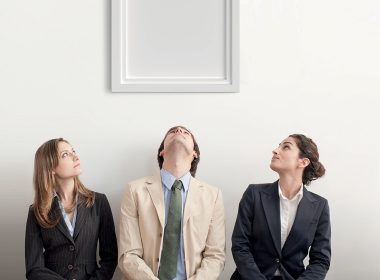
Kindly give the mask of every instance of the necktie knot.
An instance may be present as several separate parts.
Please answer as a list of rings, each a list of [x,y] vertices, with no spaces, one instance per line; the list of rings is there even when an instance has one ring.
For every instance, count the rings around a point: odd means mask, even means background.
[[[183,186],[181,181],[179,180],[175,180],[175,182],[174,182],[172,187],[172,191],[175,191],[176,189],[178,190],[182,190],[182,186]]]

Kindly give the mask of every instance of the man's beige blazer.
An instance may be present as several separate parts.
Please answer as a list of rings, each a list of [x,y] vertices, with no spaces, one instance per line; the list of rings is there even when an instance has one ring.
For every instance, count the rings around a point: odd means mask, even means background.
[[[123,274],[123,279],[132,280],[157,279],[162,246],[165,221],[164,198],[161,179],[158,175],[157,177],[146,177],[130,183],[127,187],[122,201],[119,228],[119,252],[118,256],[119,266]],[[190,184],[185,205],[183,220],[183,232],[185,259],[185,264],[187,279],[196,280],[204,279],[208,280],[217,279],[224,267],[225,259],[225,233],[224,210],[222,194],[220,190],[191,177]]]

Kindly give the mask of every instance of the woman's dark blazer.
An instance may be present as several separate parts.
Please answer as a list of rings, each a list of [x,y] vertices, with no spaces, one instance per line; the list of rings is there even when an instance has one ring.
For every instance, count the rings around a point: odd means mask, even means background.
[[[331,234],[329,208],[327,200],[303,188],[303,197],[300,201],[294,223],[287,239],[281,250],[281,234],[280,207],[278,187],[278,181],[271,184],[250,185],[245,192],[240,202],[237,218],[232,237],[232,252],[237,268],[230,279],[259,280],[272,279],[278,268],[284,280],[302,279],[315,280],[324,279],[330,265],[331,247]],[[309,251],[309,264],[305,270],[303,262]]]
[[[73,238],[69,233],[58,204],[57,198],[54,199],[50,214],[53,219],[58,217],[59,221],[57,225],[50,229],[46,229],[39,226],[35,217],[32,206],[29,211],[26,227],[25,246],[26,278],[30,280],[53,280],[74,279],[78,280],[99,279],[105,280],[112,279],[117,263],[117,244],[112,213],[107,199],[105,194],[95,193],[95,201],[94,205],[88,208],[83,205],[78,205],[76,221]],[[98,267],[96,260],[97,246],[99,240],[99,255],[100,259]]]

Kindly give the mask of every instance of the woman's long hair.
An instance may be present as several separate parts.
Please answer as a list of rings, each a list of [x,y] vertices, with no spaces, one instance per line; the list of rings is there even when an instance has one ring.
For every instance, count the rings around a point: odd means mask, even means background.
[[[59,142],[65,142],[69,144],[70,143],[62,138],[58,138],[49,140],[39,147],[35,154],[33,184],[34,182],[35,196],[33,206],[33,210],[38,223],[42,228],[52,228],[58,223],[59,219],[53,220],[49,214],[52,206],[54,192],[57,186],[57,183],[53,171],[58,165],[59,160],[58,151],[58,146]],[[87,208],[93,205],[95,201],[95,193],[86,188],[79,179],[77,175],[74,179],[74,192],[78,199],[74,207],[79,204],[84,204]]]

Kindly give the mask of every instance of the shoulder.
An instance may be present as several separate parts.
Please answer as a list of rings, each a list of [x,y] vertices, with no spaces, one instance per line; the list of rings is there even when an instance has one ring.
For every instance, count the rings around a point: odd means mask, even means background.
[[[93,210],[91,211],[95,211],[100,214],[99,215],[103,216],[104,215],[107,217],[109,215],[111,206],[106,195],[104,193],[94,192],[96,191],[92,192],[95,194],[95,200],[93,205],[89,207]]]
[[[213,196],[220,196],[221,194],[221,189],[203,181],[201,181],[193,177],[191,177],[190,184],[190,186],[198,188],[202,188],[203,191]]]
[[[133,186],[139,186],[144,185],[148,183],[152,183],[156,181],[159,181],[160,183],[160,177],[156,176],[146,176],[132,181],[128,183],[128,185]]]
[[[278,181],[272,183],[252,184],[251,184],[247,187],[242,196],[241,201],[242,203],[246,203],[245,202],[250,204],[254,202],[255,200],[263,195],[271,196],[275,195],[276,192],[278,192]]]
[[[246,193],[260,193],[262,192],[269,193],[269,194],[274,192],[277,191],[278,181],[271,183],[252,184],[249,185],[246,190]]]
[[[107,198],[105,194],[93,191],[93,192],[95,195],[95,201],[98,200],[102,200],[107,199]]]
[[[143,188],[144,186],[149,185],[155,183],[160,183],[161,185],[161,181],[160,177],[156,176],[146,176],[132,181],[127,184],[126,189],[127,191],[136,192],[137,192]]]
[[[305,188],[304,191],[304,195],[308,196],[309,199],[313,201],[317,201],[323,204],[323,205],[328,204],[328,200],[325,198],[315,193],[310,191]]]
[[[34,206],[32,203],[30,206],[29,204],[28,211],[28,218],[35,218],[34,207]]]
[[[106,205],[109,204],[107,197],[104,193],[101,193],[93,191],[94,195],[95,195],[95,199],[94,204],[93,206],[97,207],[101,207],[101,208]]]

